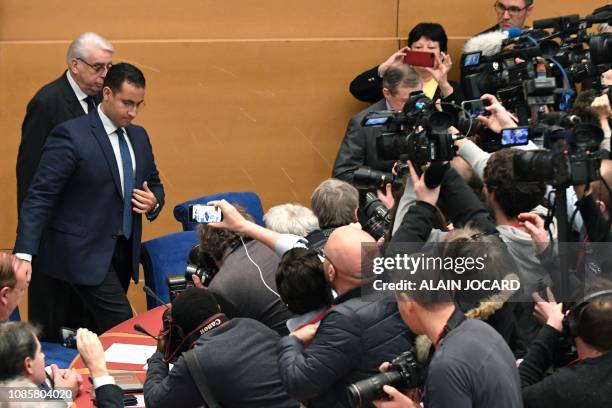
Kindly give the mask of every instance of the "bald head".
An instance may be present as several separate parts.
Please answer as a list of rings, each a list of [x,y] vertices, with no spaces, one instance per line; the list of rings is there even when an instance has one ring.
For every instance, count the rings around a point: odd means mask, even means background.
[[[329,262],[332,266],[326,269],[328,279],[336,291],[341,294],[353,288],[361,285],[362,278],[361,269],[361,247],[363,243],[375,243],[374,238],[360,229],[354,226],[344,226],[336,229],[330,236],[325,246],[325,253]]]

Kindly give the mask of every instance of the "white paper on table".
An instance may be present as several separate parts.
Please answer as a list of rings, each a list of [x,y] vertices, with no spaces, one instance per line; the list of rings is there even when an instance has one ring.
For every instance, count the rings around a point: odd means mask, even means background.
[[[137,399],[137,406],[136,404],[135,408],[145,408],[144,394],[135,394],[135,395]]]
[[[134,364],[145,364],[148,359],[154,354],[157,348],[156,346],[140,345],[131,344],[113,343],[105,352],[105,360],[108,362]]]

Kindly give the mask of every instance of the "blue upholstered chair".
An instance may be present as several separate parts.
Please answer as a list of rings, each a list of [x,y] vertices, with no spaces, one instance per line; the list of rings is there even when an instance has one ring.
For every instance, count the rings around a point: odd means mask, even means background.
[[[187,258],[191,249],[197,242],[197,235],[196,231],[184,231],[163,236],[147,241],[142,244],[141,255],[141,263],[143,267],[145,278],[145,284],[160,298],[166,303],[170,302],[168,287],[166,281],[168,275],[184,275],[187,264]],[[147,306],[149,310],[161,304],[158,301],[147,294]]]
[[[184,231],[195,230],[198,224],[188,221],[188,206],[194,204],[205,204],[210,201],[224,199],[233,204],[238,204],[246,209],[249,213],[259,225],[263,225],[263,208],[260,199],[256,193],[252,192],[228,192],[224,193],[219,193],[200,197],[192,200],[186,201],[175,206],[174,211],[174,218],[181,223]]]
[[[56,364],[60,368],[68,368],[78,353],[76,349],[67,348],[58,343],[41,342],[42,351],[45,355],[45,361],[46,365]],[[19,308],[16,308],[10,316],[8,320],[15,321],[21,321]]]

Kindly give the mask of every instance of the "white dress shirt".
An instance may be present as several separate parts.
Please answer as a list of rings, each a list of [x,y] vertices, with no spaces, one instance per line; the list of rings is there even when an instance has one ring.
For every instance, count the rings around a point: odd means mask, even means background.
[[[86,113],[89,113],[87,103],[85,99],[89,96],[83,92],[80,88],[76,82],[72,77],[69,70],[68,72],[67,70],[66,75],[67,79],[80,104],[83,108]]]
[[[101,105],[98,105],[97,109],[104,128],[110,140],[117,163],[120,177],[122,195],[123,197],[124,185],[124,180],[123,167],[119,144],[119,138],[116,132],[118,127],[112,123],[112,122],[104,113],[101,108]],[[135,174],[136,162],[129,136],[124,127],[123,129],[125,137],[129,150],[134,174]],[[134,187],[138,188],[141,186],[136,186]]]

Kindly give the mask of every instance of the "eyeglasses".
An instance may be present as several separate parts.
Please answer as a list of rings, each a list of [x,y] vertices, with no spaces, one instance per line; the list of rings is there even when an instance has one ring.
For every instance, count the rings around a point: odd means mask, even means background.
[[[76,59],[82,62],[91,68],[97,73],[100,73],[104,71],[108,71],[112,66],[112,62],[106,63],[108,64],[101,63],[91,64],[84,60],[84,59],[77,57]]]
[[[494,5],[495,10],[500,14],[504,14],[507,11],[511,16],[515,16],[519,15],[522,11],[526,10],[529,6],[528,5],[522,8],[521,8],[514,6],[507,7],[501,3],[497,1]]]

